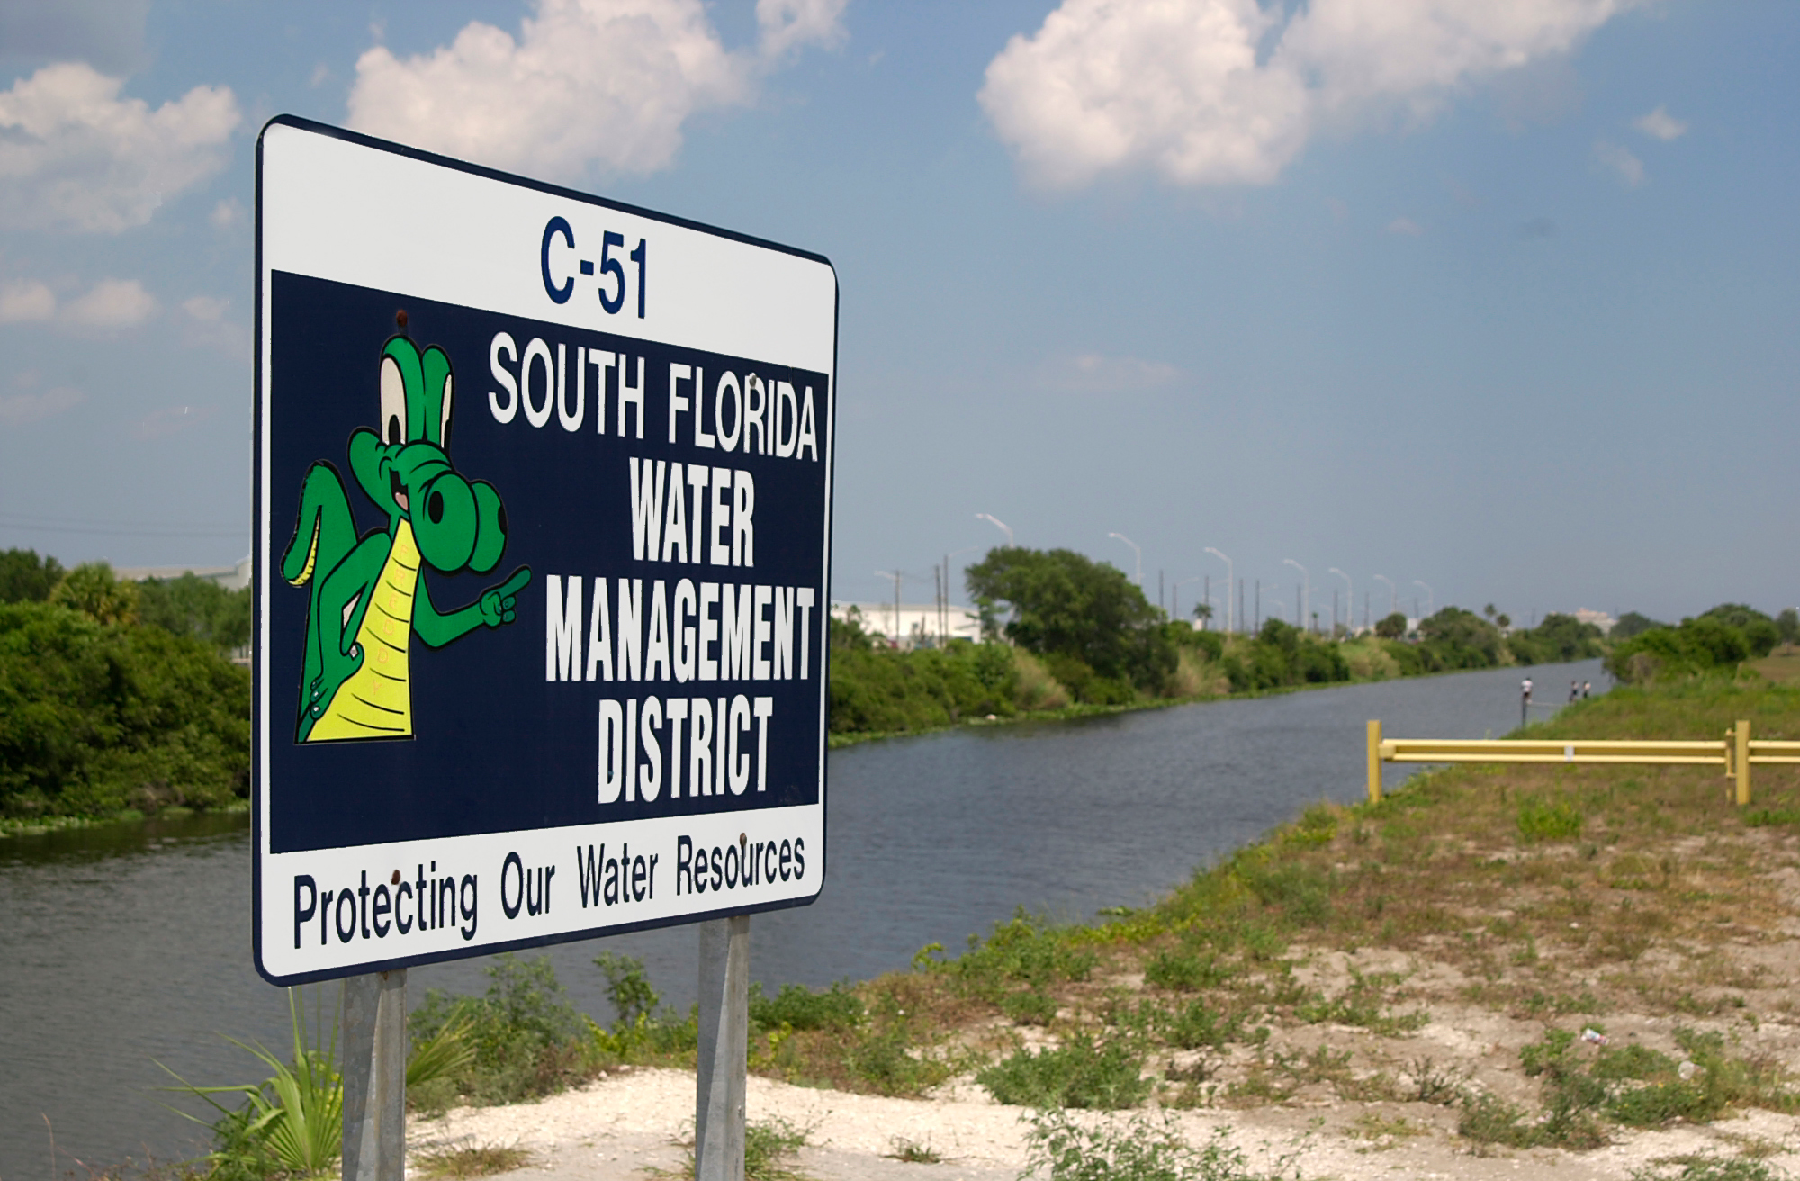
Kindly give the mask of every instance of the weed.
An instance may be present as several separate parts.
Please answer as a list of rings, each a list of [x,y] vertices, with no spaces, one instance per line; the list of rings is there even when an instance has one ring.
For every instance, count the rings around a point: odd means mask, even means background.
[[[1374,1142],[1386,1141],[1388,1147],[1408,1137],[1423,1134],[1427,1129],[1409,1122],[1404,1116],[1384,1117],[1374,1112],[1364,1112],[1352,1123],[1348,1130],[1351,1136],[1357,1139]]]
[[[1036,1111],[1030,1118],[1028,1174],[1054,1181],[1259,1181],[1299,1175],[1290,1156],[1275,1161],[1271,1173],[1254,1173],[1245,1154],[1230,1145],[1227,1134],[1220,1128],[1203,1148],[1195,1149],[1182,1139],[1173,1116],[1164,1112],[1160,1119],[1140,1113],[1123,1123],[1107,1122],[1084,1126],[1062,1110]]]
[[[1202,954],[1190,948],[1166,949],[1155,954],[1146,966],[1145,982],[1161,987],[1179,991],[1196,991],[1225,984],[1233,975],[1231,968],[1220,963],[1216,956]]]
[[[845,1064],[860,1083],[876,1093],[891,1096],[916,1096],[949,1077],[950,1069],[946,1064],[923,1053],[908,1053],[912,1046],[906,1026],[891,1023],[883,1028],[868,1031],[851,1045],[844,1058]]]
[[[477,1145],[458,1148],[440,1148],[427,1150],[417,1157],[417,1170],[423,1177],[447,1181],[463,1181],[515,1171],[533,1163],[532,1154],[518,1146]]]
[[[1068,1107],[1084,1109],[1115,1110],[1132,1107],[1148,1096],[1154,1083],[1142,1077],[1143,1055],[1121,1037],[1098,1045],[1090,1034],[1079,1033],[1060,1046],[1036,1052],[1021,1050],[977,1073],[976,1082],[988,1089],[998,1102],[1036,1107]]]
[[[778,1116],[768,1121],[747,1124],[745,1130],[744,1175],[746,1181],[803,1181],[803,1175],[787,1167],[786,1162],[800,1148],[806,1144],[806,1132]]]
[[[1526,799],[1520,803],[1516,819],[1517,827],[1521,840],[1528,843],[1545,841],[1570,840],[1580,837],[1584,817],[1573,804],[1561,799]]]
[[[1013,1022],[1024,1025],[1044,1026],[1054,1019],[1058,1010],[1058,1004],[1054,998],[1040,991],[1029,990],[1008,994],[1001,999],[1000,1006],[1003,1013]]]
[[[1766,1161],[1744,1158],[1727,1158],[1702,1154],[1662,1159],[1632,1172],[1631,1181],[1783,1181],[1789,1174]]]
[[[910,1163],[937,1164],[942,1162],[942,1155],[927,1144],[919,1143],[904,1137],[895,1136],[891,1142],[891,1150],[883,1155],[888,1158]]]
[[[1408,1064],[1407,1071],[1414,1083],[1412,1099],[1419,1102],[1447,1106],[1457,1102],[1467,1077],[1438,1066],[1430,1057],[1422,1057]]]

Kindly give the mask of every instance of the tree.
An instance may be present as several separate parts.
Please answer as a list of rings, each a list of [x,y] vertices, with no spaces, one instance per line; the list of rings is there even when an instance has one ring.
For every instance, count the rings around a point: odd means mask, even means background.
[[[1497,627],[1503,629],[1507,629],[1511,627],[1512,622],[1509,615],[1505,613],[1501,613],[1496,616],[1494,621]]]
[[[0,603],[46,600],[65,572],[56,558],[48,556],[41,559],[35,551],[13,548],[0,553]]]
[[[1669,626],[1635,611],[1628,611],[1621,615],[1609,634],[1610,639],[1617,642],[1631,639],[1653,629]]]
[[[1161,626],[1161,613],[1123,572],[1068,549],[1041,551],[1007,545],[995,549],[966,572],[968,590],[982,610],[1000,616],[1000,604],[1008,608],[1002,631],[1009,640],[1035,654],[1079,661],[1100,678],[1158,691],[1177,665],[1177,654]],[[1060,662],[1051,662],[1058,679],[1070,683]]]
[[[1517,632],[1508,639],[1508,647],[1520,663],[1564,662],[1598,656],[1602,652],[1600,628],[1583,622],[1573,616],[1554,612],[1546,615],[1537,628]]]
[[[189,636],[214,645],[227,652],[249,643],[251,624],[251,604],[249,588],[230,592],[211,580],[201,578],[190,572],[174,579],[149,579],[138,586],[138,619],[144,624],[156,626],[177,635]]]
[[[1380,620],[1375,625],[1375,633],[1378,637],[1390,639],[1399,639],[1404,637],[1407,631],[1407,618],[1403,613],[1396,611]]]
[[[1779,640],[1779,633],[1774,621],[1767,615],[1744,604],[1725,603],[1706,611],[1701,618],[1715,621],[1737,629],[1742,632],[1749,645],[1752,655],[1758,657],[1767,656]]]
[[[1475,668],[1496,666],[1500,661],[1501,640],[1497,627],[1471,612],[1452,606],[1447,606],[1419,624],[1419,631],[1426,645],[1430,647],[1433,664],[1439,668]]]
[[[1800,612],[1791,607],[1782,609],[1775,619],[1775,624],[1780,642],[1791,645],[1800,639]]]
[[[136,584],[116,580],[109,563],[104,562],[81,563],[62,578],[50,595],[50,601],[72,608],[103,624],[128,624],[136,621],[138,594]]]
[[[1212,606],[1208,603],[1200,603],[1195,606],[1193,610],[1194,617],[1202,621],[1204,626],[1212,617],[1214,612]]]

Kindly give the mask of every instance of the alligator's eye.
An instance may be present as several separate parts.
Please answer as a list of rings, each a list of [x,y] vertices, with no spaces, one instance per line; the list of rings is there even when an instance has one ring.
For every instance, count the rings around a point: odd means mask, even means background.
[[[381,420],[384,427],[384,442],[391,446],[404,443],[407,418],[404,381],[399,366],[393,358],[384,356],[381,363],[380,378]]]
[[[446,375],[443,387],[439,445],[444,451],[448,452],[450,445],[450,430],[453,392],[451,375]]]
[[[431,521],[435,524],[442,523],[445,505],[442,492],[434,490],[428,498],[427,508]]]

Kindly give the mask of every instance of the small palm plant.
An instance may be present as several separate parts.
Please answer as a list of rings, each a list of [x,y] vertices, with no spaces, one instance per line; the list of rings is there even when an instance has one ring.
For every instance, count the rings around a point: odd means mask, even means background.
[[[196,1086],[163,1066],[181,1084],[167,1089],[199,1097],[218,1112],[210,1121],[182,1111],[178,1113],[212,1130],[215,1148],[207,1157],[215,1181],[248,1181],[278,1172],[292,1178],[320,1177],[331,1171],[341,1157],[343,1130],[343,1081],[337,1058],[338,1013],[332,1013],[328,1038],[322,1021],[309,1042],[305,1013],[297,990],[289,990],[291,1058],[284,1062],[265,1047],[227,1036],[226,1040],[248,1052],[273,1073],[260,1083]],[[430,1040],[418,1046],[409,1059],[406,1082],[409,1087],[465,1069],[472,1057],[472,1048],[465,1039],[470,1023],[466,1014],[458,1014]],[[244,1104],[234,1109],[215,1097],[244,1095]]]

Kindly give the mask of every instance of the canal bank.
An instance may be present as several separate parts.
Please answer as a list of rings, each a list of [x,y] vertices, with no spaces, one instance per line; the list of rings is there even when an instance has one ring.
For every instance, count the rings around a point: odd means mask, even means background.
[[[753,927],[753,974],[767,986],[865,978],[902,967],[928,942],[954,947],[1021,907],[1075,919],[1105,906],[1142,904],[1318,799],[1351,800],[1361,794],[1363,724],[1378,716],[1392,735],[1500,735],[1517,723],[1517,671],[1503,669],[1424,679],[1370,683],[1286,696],[894,740],[832,754],[826,892],[815,906],[759,917]],[[255,1064],[218,1034],[282,1043],[288,1018],[284,996],[256,978],[249,959],[248,839],[241,831],[186,836],[172,824],[122,844],[93,828],[0,843],[0,994],[8,998],[8,1020],[0,1033],[0,1177],[34,1175],[48,1163],[47,1115],[60,1148],[90,1163],[150,1152],[165,1157],[193,1150],[193,1130],[161,1107],[159,1060],[196,1082],[247,1081]],[[577,1006],[605,1020],[609,1014],[592,957],[603,948],[640,956],[669,1001],[684,1008],[693,998],[695,935],[676,928],[550,949],[558,972]],[[472,994],[484,988],[480,960],[417,970],[409,981],[419,998],[428,986]],[[1537,669],[1542,683],[1578,678],[1602,682],[1597,662]]]

